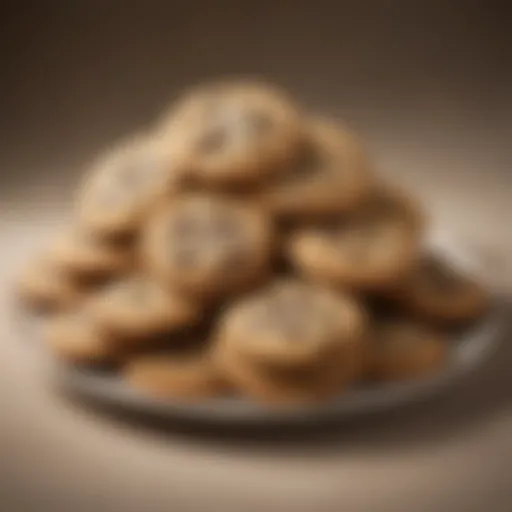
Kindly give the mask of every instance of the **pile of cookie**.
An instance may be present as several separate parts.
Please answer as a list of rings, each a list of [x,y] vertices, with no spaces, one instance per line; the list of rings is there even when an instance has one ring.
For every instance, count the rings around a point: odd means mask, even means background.
[[[109,367],[135,387],[154,396],[193,400],[222,395],[240,395],[270,404],[323,401],[363,382],[379,382],[417,378],[441,369],[448,359],[451,328],[466,325],[485,312],[489,300],[482,285],[424,249],[425,216],[418,203],[403,190],[379,177],[361,140],[344,125],[320,115],[305,111],[281,88],[252,80],[208,84],[188,90],[148,129],[134,134],[101,154],[86,173],[77,191],[71,225],[21,277],[19,290],[26,306],[45,313],[44,341],[56,357],[69,364],[91,368]]]

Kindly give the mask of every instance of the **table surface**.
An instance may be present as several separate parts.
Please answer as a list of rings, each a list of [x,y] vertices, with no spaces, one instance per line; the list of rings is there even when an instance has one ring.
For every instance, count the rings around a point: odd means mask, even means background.
[[[6,62],[8,91],[4,118],[9,124],[0,161],[3,179],[0,206],[0,327],[3,341],[0,345],[0,509],[11,512],[50,511],[157,511],[161,510],[260,511],[463,511],[509,511],[512,494],[512,371],[512,345],[507,333],[499,350],[479,372],[443,396],[412,408],[322,430],[304,432],[282,431],[263,434],[189,429],[183,426],[166,427],[119,416],[78,403],[57,392],[50,384],[30,339],[25,338],[12,302],[11,284],[21,266],[67,218],[72,188],[82,168],[97,150],[127,130],[149,120],[170,94],[186,83],[228,71],[246,71],[243,62],[293,88],[308,102],[343,117],[365,137],[382,173],[412,189],[427,206],[434,225],[454,233],[461,243],[484,259],[490,281],[506,295],[512,290],[512,240],[510,236],[512,172],[510,116],[512,105],[495,51],[501,40],[479,17],[452,27],[460,17],[445,10],[434,39],[427,26],[408,33],[407,24],[400,25],[401,48],[412,47],[411,55],[396,54],[391,23],[380,26],[363,12],[337,26],[328,13],[313,21],[307,47],[299,35],[310,28],[307,16],[278,9],[270,20],[275,32],[286,17],[288,38],[255,41],[257,32],[249,18],[258,17],[252,8],[230,27],[243,48],[245,61],[223,30],[209,30],[221,15],[206,7],[201,18],[172,33],[153,16],[123,15],[109,9],[93,15],[69,8],[58,16],[50,9],[45,15],[48,23],[29,21],[15,40],[21,41],[41,25],[48,31],[32,48],[29,63],[20,42],[15,56]],[[221,57],[214,67],[204,57],[208,44]],[[179,51],[184,41],[189,41],[188,62]],[[151,37],[134,39],[138,27]],[[168,59],[175,68],[162,72]],[[94,37],[81,44],[95,26]],[[420,46],[426,40],[431,42],[429,51]],[[367,39],[354,35],[360,29]],[[448,43],[436,48],[439,39]],[[408,65],[416,61],[414,73]]]

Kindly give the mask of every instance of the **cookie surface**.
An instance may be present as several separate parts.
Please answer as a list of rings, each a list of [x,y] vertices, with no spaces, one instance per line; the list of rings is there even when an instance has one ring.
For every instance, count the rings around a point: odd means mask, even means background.
[[[489,302],[488,292],[470,275],[453,267],[440,257],[426,255],[415,267],[397,286],[393,293],[395,299],[406,309],[426,319],[454,324],[467,322],[477,318],[485,312]]]
[[[143,251],[148,268],[152,270],[155,277],[171,287],[198,297],[209,298],[240,291],[266,273],[269,264],[273,236],[271,224],[262,212],[233,200],[202,195],[193,195],[180,198],[164,208],[151,220],[144,235],[143,244]]]
[[[92,319],[107,332],[111,334],[116,343],[120,345],[134,345],[143,344],[158,334],[165,333],[193,324],[200,316],[200,308],[192,302],[162,287],[158,282],[143,276],[134,275],[112,283],[90,299],[88,306]]]
[[[266,176],[280,172],[284,164],[295,155],[301,136],[301,116],[287,94],[276,87],[261,83],[245,81],[215,83],[197,88],[179,100],[162,124],[162,133],[172,146],[178,145],[187,156],[187,161],[193,170],[192,176],[202,183],[213,185],[235,185],[253,183],[263,180]]]
[[[227,385],[207,348],[197,348],[190,350],[169,351],[164,353],[145,354],[131,359],[125,364],[124,375],[128,382],[134,387],[161,398],[171,397],[175,398],[198,399],[222,395],[227,389]]]
[[[139,135],[125,139],[101,156],[86,176],[77,196],[77,206],[79,219],[86,229],[100,235],[113,237],[131,233],[137,229],[143,221],[148,210],[152,208],[156,202],[174,194],[181,178],[181,167],[177,149],[173,153],[155,136]]]
[[[22,303],[29,309],[38,312],[48,312],[65,309],[71,307],[81,300],[84,294],[82,288],[71,277],[71,276],[60,267],[52,262],[50,258],[42,257],[24,269],[16,284],[16,288],[17,294]]]
[[[367,374],[370,379],[383,381],[406,380],[423,377],[440,369],[447,359],[448,353],[448,347],[443,335],[433,329],[412,320],[400,319],[388,319],[377,323],[370,338],[367,351]]]
[[[111,364],[116,361],[116,355],[105,332],[94,322],[84,306],[76,310],[60,313],[49,319],[43,330],[43,339],[45,344],[58,359],[72,364],[83,365],[102,365]]]
[[[314,279],[329,284],[350,287],[356,289],[376,289],[388,286],[408,271],[418,257],[423,220],[418,208],[414,203],[393,189],[383,187],[378,189],[355,211],[350,214],[331,221],[323,226],[307,227],[292,234],[287,251],[292,261],[300,271]]]
[[[261,193],[261,201],[273,213],[286,218],[300,218],[344,212],[354,207],[367,194],[372,177],[371,165],[362,144],[354,134],[344,127],[326,119],[316,118],[308,121],[307,132],[308,136],[302,150],[302,155],[286,172],[275,177]]]

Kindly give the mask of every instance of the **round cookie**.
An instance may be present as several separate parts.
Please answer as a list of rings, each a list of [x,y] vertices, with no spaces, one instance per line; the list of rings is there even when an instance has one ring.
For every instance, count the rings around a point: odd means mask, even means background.
[[[116,244],[100,238],[82,229],[76,228],[60,236],[55,242],[50,251],[50,256],[57,266],[61,267],[70,274],[80,279],[104,279],[129,270],[135,264],[132,248],[124,244]]]
[[[171,398],[198,399],[220,395],[225,393],[228,387],[207,348],[195,348],[191,350],[181,350],[151,353],[133,357],[126,364],[124,370],[125,378],[133,387],[161,398]]]
[[[43,330],[43,339],[45,344],[58,359],[68,363],[80,365],[104,365],[116,362],[117,358],[107,334],[97,325],[89,314],[86,308],[82,307],[76,310],[60,313],[49,319]]]
[[[79,191],[77,199],[78,217],[85,228],[100,236],[115,237],[123,236],[135,232],[143,221],[148,211],[158,202],[175,193],[181,180],[182,172],[178,149],[172,151],[155,136],[138,135],[126,139],[101,156],[87,175]]]
[[[409,274],[392,291],[392,295],[401,304],[403,308],[425,319],[437,322],[454,324],[467,322],[477,318],[485,312],[489,302],[488,292],[471,276],[452,267],[441,258],[426,254]]]
[[[318,397],[337,391],[354,380],[361,368],[362,360],[362,341],[365,329],[365,314],[357,302],[350,297],[294,280],[285,280],[276,282],[260,291],[235,303],[220,319],[216,339],[216,355],[227,374],[238,387],[251,396],[268,401],[296,400]]]
[[[358,290],[372,290],[388,287],[409,270],[418,257],[423,219],[416,204],[396,190],[388,187],[382,187],[375,190],[357,210],[348,215],[334,219],[322,226],[304,227],[291,235],[287,251],[292,261],[299,270],[311,278],[330,285],[348,287]]]
[[[440,369],[448,357],[448,347],[446,341],[442,335],[431,328],[408,319],[387,319],[377,323],[370,338],[367,348],[367,375],[371,380],[386,381],[394,381],[414,379],[423,377]]]
[[[95,322],[111,335],[113,340],[120,345],[127,344],[131,346],[141,344],[153,339],[156,335],[179,329],[190,325],[200,318],[200,310],[196,304],[164,288],[157,282],[144,276],[130,276],[122,280],[114,282],[91,298],[88,304],[91,316]]]
[[[301,156],[291,165],[286,173],[276,176],[260,194],[261,203],[281,218],[306,218],[346,212],[359,203],[368,192],[372,178],[371,164],[361,143],[356,136],[347,129],[327,119],[317,118],[310,120],[307,132],[308,136],[303,148]]]
[[[257,282],[268,270],[273,242],[272,226],[266,216],[261,212],[234,199],[196,195],[192,195],[179,198],[161,210],[149,223],[143,239],[143,251],[147,265],[153,271],[155,278],[167,283],[171,287],[197,297],[208,299],[240,291]]]
[[[342,352],[338,353],[333,352],[328,358],[320,362],[290,366],[289,365],[271,364],[252,360],[233,353],[220,353],[217,357],[218,364],[224,371],[232,387],[241,394],[258,401],[268,404],[302,404],[323,401],[341,393],[351,384],[362,375],[363,367],[363,356],[361,352],[354,356],[348,368],[347,354]]]
[[[276,87],[261,83],[246,81],[236,81],[206,85],[195,89],[180,99],[163,121],[161,131],[171,147],[179,146],[187,158],[187,163],[192,170],[192,177],[200,183],[216,186],[244,185],[259,182],[269,176],[282,171],[286,163],[296,155],[302,136],[301,116],[293,103],[285,92]]]
[[[48,258],[41,258],[28,266],[20,276],[17,283],[17,293],[22,303],[30,309],[39,312],[45,312],[66,309],[74,305],[83,297],[84,293],[80,285],[73,280],[70,275]]]

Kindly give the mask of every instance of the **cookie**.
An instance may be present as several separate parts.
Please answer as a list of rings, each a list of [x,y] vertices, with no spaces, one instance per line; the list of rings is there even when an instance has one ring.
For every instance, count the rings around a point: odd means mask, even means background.
[[[461,270],[455,268],[439,256],[426,255],[405,278],[400,281],[392,292],[393,298],[399,302],[404,309],[431,321],[455,324],[468,322],[479,317],[485,312],[489,302],[489,296],[485,289],[477,282],[475,278]]]
[[[287,251],[294,265],[305,275],[326,284],[351,288],[357,290],[373,290],[387,287],[408,271],[418,257],[423,220],[419,210],[415,203],[394,189],[381,187],[375,190],[358,209],[349,215],[341,216],[324,224],[297,230],[290,238]]]
[[[191,325],[200,318],[200,309],[196,304],[163,287],[157,282],[144,276],[134,275],[112,283],[90,299],[88,306],[92,319],[108,333],[119,346],[145,344],[159,334],[166,333]]]
[[[288,398],[292,401],[305,395],[319,397],[329,391],[337,391],[353,380],[361,367],[361,345],[366,325],[365,314],[360,305],[351,297],[289,279],[276,282],[232,305],[220,319],[216,339],[216,356],[229,376],[238,387],[251,396],[265,400]]]
[[[160,398],[169,398],[198,399],[222,395],[228,390],[228,386],[210,354],[208,348],[196,348],[189,350],[181,350],[151,353],[134,357],[127,362],[124,368],[124,376],[133,387]]]
[[[101,156],[86,176],[77,196],[77,209],[80,222],[86,229],[100,236],[119,237],[135,232],[144,220],[147,213],[158,202],[177,192],[181,178],[181,165],[178,150],[170,151],[167,145],[161,143],[159,138],[146,135],[138,135],[126,139]]]
[[[307,136],[301,155],[286,172],[275,177],[260,194],[261,202],[274,214],[286,219],[300,219],[342,213],[355,207],[369,190],[372,179],[371,164],[359,139],[346,128],[327,119],[315,118],[308,123]]]
[[[396,381],[420,378],[439,370],[447,360],[448,354],[448,346],[443,335],[432,328],[409,319],[387,319],[378,322],[374,328],[367,347],[367,375],[369,379],[379,381]]]
[[[73,280],[71,276],[60,267],[52,262],[49,258],[43,257],[31,264],[23,271],[17,282],[17,294],[22,303],[29,309],[38,312],[48,312],[65,309],[71,307],[81,300],[84,294],[82,287],[78,283]]]
[[[187,163],[192,170],[191,177],[199,183],[215,186],[243,185],[257,183],[269,176],[282,171],[286,163],[295,156],[302,136],[301,116],[287,94],[276,87],[261,83],[245,81],[208,84],[196,89],[182,97],[166,116],[161,125],[161,132],[171,147],[179,147],[187,157]]]
[[[57,265],[78,279],[91,280],[102,280],[114,276],[132,269],[135,263],[133,248],[125,244],[117,243],[99,238],[91,233],[79,228],[74,228],[60,236],[55,242],[48,254]]]
[[[60,313],[49,319],[43,330],[43,339],[45,344],[54,355],[58,359],[71,364],[82,365],[109,365],[116,362],[117,356],[113,349],[108,336],[93,320],[84,306],[77,309]]]
[[[251,206],[242,204],[236,200],[202,195],[190,195],[179,198],[165,207],[151,219],[143,236],[142,244],[145,261],[155,278],[184,293],[201,298],[208,299],[238,292],[258,281],[267,272],[273,244],[273,236],[271,223],[264,214]]]

